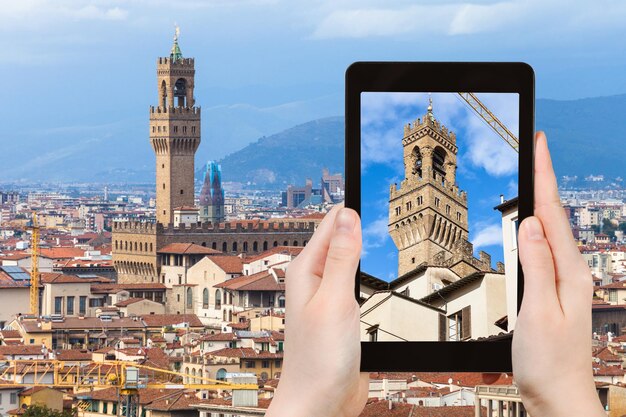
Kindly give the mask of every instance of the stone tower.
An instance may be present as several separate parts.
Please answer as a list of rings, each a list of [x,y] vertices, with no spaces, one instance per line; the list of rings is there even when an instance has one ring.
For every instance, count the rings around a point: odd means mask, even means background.
[[[157,75],[159,99],[158,106],[150,106],[150,141],[156,156],[156,221],[165,225],[173,222],[173,209],[185,206],[190,207],[194,206],[194,157],[201,140],[200,131],[201,112],[199,107],[194,106],[194,58],[183,58],[178,43],[178,29],[169,57],[160,57],[157,61]]]
[[[219,223],[224,221],[224,191],[222,187],[221,176],[221,169],[220,165],[213,161],[208,161],[206,167],[204,178],[203,185],[199,199],[200,213],[200,219],[201,223],[209,222],[214,224]]]
[[[399,251],[398,260],[398,276],[405,274],[423,263],[433,265],[436,254],[439,261],[451,258],[454,242],[468,238],[467,199],[466,193],[459,190],[455,180],[457,151],[456,136],[434,118],[431,99],[424,119],[418,119],[404,127],[403,148],[405,177],[398,188],[396,183],[390,186],[389,213],[389,233]]]

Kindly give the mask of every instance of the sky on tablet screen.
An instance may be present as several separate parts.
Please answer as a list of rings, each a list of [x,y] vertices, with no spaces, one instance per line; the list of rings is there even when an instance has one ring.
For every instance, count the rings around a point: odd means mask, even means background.
[[[389,188],[391,184],[401,182],[404,177],[402,141],[404,125],[425,114],[428,103],[428,93],[394,93],[366,92],[361,94],[361,146],[363,250],[361,265],[363,271],[385,280],[394,279],[397,275],[397,250],[388,233],[388,210]],[[468,106],[456,93],[432,93],[434,117],[455,133],[459,150],[457,157],[457,183],[460,189],[467,191],[470,241],[474,244],[474,251],[483,250],[492,255],[492,267],[498,261],[503,261],[501,213],[493,208],[500,203],[500,193],[507,199],[518,196],[518,154],[479,117]],[[519,107],[519,98],[517,94],[499,93],[478,93],[478,97],[507,127],[513,134],[518,135]]]

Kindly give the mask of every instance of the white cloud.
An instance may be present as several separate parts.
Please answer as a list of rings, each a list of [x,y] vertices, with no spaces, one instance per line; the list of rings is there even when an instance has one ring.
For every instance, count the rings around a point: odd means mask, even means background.
[[[382,246],[386,243],[387,239],[390,239],[388,232],[388,219],[385,217],[381,217],[363,228],[363,247],[361,256],[364,258],[368,255],[368,250],[372,248],[377,248]]]
[[[559,22],[560,37],[564,36],[562,28],[569,32],[578,32],[593,27],[605,31],[620,28],[626,16],[626,2],[615,0],[600,0],[591,2],[583,0],[555,0],[551,1],[535,0],[485,1],[479,2],[466,0],[441,2],[427,5],[417,5],[400,1],[388,3],[385,8],[377,7],[369,2],[328,2],[336,6],[321,7],[326,12],[317,23],[311,37],[320,39],[337,38],[396,37],[410,35],[446,35],[450,36],[485,33],[512,33],[517,30],[530,31],[541,34],[551,33],[555,22]]]
[[[472,240],[475,249],[488,246],[497,245],[502,245],[502,230],[501,225],[497,224],[493,224],[482,227],[475,234],[475,236]]]

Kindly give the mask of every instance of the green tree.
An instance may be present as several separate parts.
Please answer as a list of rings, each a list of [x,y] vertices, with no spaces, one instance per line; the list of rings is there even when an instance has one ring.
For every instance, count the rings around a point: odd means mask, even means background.
[[[76,417],[77,414],[76,409],[59,411],[51,409],[44,405],[35,405],[37,404],[26,407],[23,417]]]

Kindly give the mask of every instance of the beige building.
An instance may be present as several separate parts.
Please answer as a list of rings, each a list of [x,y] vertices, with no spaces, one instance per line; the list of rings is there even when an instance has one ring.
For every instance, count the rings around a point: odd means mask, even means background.
[[[95,316],[95,309],[93,299],[97,299],[100,297],[92,295],[91,290],[92,284],[108,283],[111,280],[104,278],[80,278],[76,276],[59,273],[41,273],[41,282],[44,286],[41,301],[41,314],[45,316],[57,315],[68,316]]]
[[[14,319],[17,314],[21,313],[26,314],[30,313],[29,309],[30,303],[30,298],[29,275],[27,271],[20,268],[14,270],[18,272],[7,272],[3,269],[0,269],[0,304],[3,308],[0,308],[0,329],[4,328],[10,321]]]

